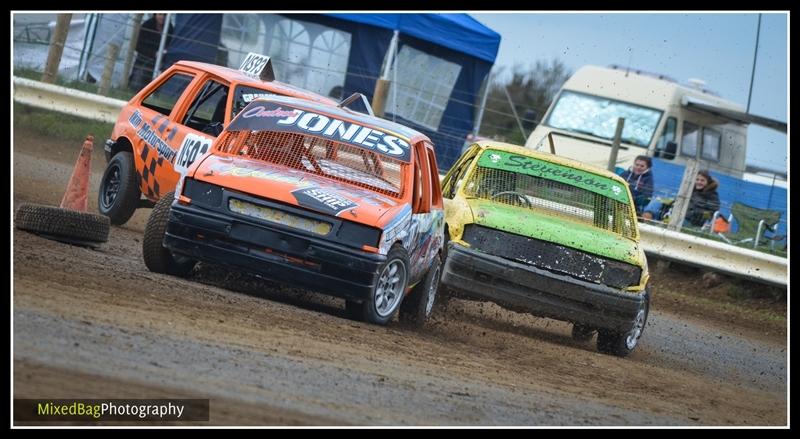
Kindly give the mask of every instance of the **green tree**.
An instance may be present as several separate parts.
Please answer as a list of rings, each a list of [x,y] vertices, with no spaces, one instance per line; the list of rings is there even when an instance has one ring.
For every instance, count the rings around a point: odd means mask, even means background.
[[[520,131],[519,124],[514,116],[508,96],[514,104],[517,115],[521,120],[525,132],[528,136],[535,125],[539,123],[559,89],[572,73],[561,61],[554,59],[549,62],[540,60],[526,69],[520,65],[514,65],[509,79],[496,79],[508,76],[500,69],[490,82],[490,87],[479,135],[501,139],[511,143],[523,145],[526,139]],[[507,97],[505,89],[509,92]]]

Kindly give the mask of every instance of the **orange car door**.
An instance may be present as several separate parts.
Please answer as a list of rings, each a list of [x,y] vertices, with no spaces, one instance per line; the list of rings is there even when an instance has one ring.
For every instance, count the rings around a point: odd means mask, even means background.
[[[209,151],[214,140],[221,132],[227,120],[228,110],[230,106],[230,85],[218,79],[210,78],[203,81],[194,97],[188,105],[181,109],[176,116],[178,133],[176,137],[179,142],[178,152],[174,161],[175,179],[169,183],[174,187],[180,175],[184,174],[192,164]]]
[[[156,201],[165,193],[170,191],[178,179],[171,177],[174,173],[172,165],[178,150],[176,136],[178,132],[177,125],[170,117],[191,89],[190,85],[195,79],[195,74],[183,71],[176,71],[161,82],[146,95],[128,120],[135,132],[132,138],[134,154],[141,192],[149,199]],[[171,187],[168,182],[172,182]]]

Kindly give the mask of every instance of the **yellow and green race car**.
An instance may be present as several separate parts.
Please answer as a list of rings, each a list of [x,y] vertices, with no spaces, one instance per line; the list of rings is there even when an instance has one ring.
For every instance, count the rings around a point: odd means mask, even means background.
[[[637,344],[646,323],[649,308],[648,269],[645,254],[641,246],[632,196],[624,180],[610,172],[551,154],[493,141],[480,141],[467,149],[446,175],[442,183],[445,211],[447,246],[441,283],[447,293],[467,298],[494,302],[511,309],[573,323],[573,338],[588,341],[597,330],[597,347],[601,352],[622,356],[630,354]]]

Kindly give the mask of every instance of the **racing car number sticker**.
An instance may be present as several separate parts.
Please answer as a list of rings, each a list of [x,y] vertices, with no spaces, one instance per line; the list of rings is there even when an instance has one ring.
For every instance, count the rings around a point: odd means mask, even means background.
[[[239,69],[241,71],[249,76],[258,77],[270,59],[268,56],[261,55],[256,53],[250,52],[246,57],[242,63]]]
[[[185,175],[188,168],[196,159],[204,154],[209,150],[212,140],[209,138],[190,133],[188,133],[184,139],[174,163],[174,167],[175,171]]]

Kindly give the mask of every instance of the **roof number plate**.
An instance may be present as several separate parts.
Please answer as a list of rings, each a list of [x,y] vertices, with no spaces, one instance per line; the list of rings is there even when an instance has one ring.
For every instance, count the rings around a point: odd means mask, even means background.
[[[260,78],[261,80],[268,81],[274,80],[274,74],[270,57],[252,52],[249,52],[239,68],[240,71],[249,76]]]

